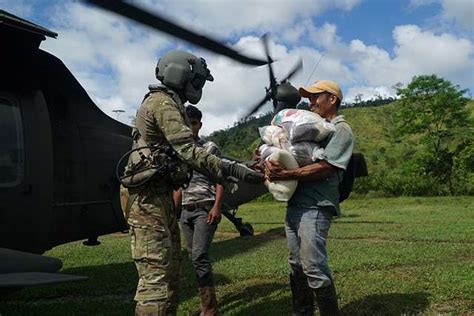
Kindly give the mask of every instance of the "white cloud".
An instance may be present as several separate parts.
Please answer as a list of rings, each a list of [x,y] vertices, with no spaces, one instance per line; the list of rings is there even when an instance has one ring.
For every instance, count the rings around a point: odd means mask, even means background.
[[[398,77],[395,81],[405,81],[415,75],[424,74],[437,74],[464,86],[468,86],[473,84],[474,65],[474,46],[472,42],[466,39],[458,38],[453,35],[444,33],[439,35],[427,31],[423,31],[418,27],[414,25],[397,26],[394,31],[394,38],[397,44],[395,49],[396,57],[393,62],[396,69],[398,69]]]
[[[91,10],[80,3],[65,7],[61,6],[57,8],[57,15],[62,17],[54,20],[57,26],[56,30],[60,35],[58,41],[47,41],[43,48],[54,53],[68,65],[104,112],[115,118],[114,109],[122,109],[127,111],[119,116],[122,121],[129,121],[128,117],[134,114],[146,90],[148,84],[154,82],[154,69],[157,59],[162,53],[159,48],[168,44],[164,40],[160,42],[154,37],[141,29],[137,30],[127,24],[125,20],[105,13],[99,10]],[[265,89],[269,84],[267,67],[249,67],[243,66],[227,58],[206,51],[198,50],[195,54],[205,56],[216,80],[206,85],[200,105],[204,113],[204,123],[203,133],[207,134],[214,130],[224,128],[231,125],[248,111],[251,106],[264,97]],[[292,80],[295,85],[304,85],[303,78],[307,77],[321,54],[312,48],[296,48],[290,51],[287,46],[275,43],[273,38],[270,38],[270,50],[275,62],[273,66],[277,78],[285,77],[302,55],[306,68],[304,72]],[[244,36],[231,46],[247,55],[264,56],[262,45],[259,38],[254,36]],[[316,76],[328,73],[338,74],[345,71],[340,63],[327,57],[325,63],[319,67]],[[317,33],[324,38],[324,32],[335,31],[325,27]],[[310,20],[306,20],[306,28],[314,27]],[[263,110],[269,111],[271,106],[267,105]]]
[[[396,97],[396,92],[394,88],[383,86],[378,86],[374,87],[366,86],[354,86],[349,88],[344,97],[345,102],[351,103],[355,101],[356,96],[360,95],[361,101],[371,100],[375,97],[379,96],[383,98]]]
[[[468,30],[472,36],[474,29],[474,1],[470,0],[442,0],[443,11],[443,16],[448,20],[452,19],[453,20],[462,27]]]
[[[165,1],[149,5],[159,12],[174,12],[177,20],[184,19],[189,26],[207,30],[227,39],[227,44],[249,56],[265,56],[258,36],[271,28],[270,50],[275,62],[273,66],[277,79],[282,79],[301,57],[304,65],[303,71],[292,78],[291,83],[297,87],[311,83],[317,79],[331,79],[340,83],[344,91],[346,101],[351,101],[358,94],[362,94],[364,99],[371,99],[374,95],[393,96],[391,86],[397,82],[408,83],[414,75],[435,73],[464,87],[474,87],[473,44],[471,40],[460,38],[446,32],[441,34],[424,30],[415,25],[400,25],[393,30],[394,46],[393,53],[359,39],[343,40],[338,34],[337,25],[329,23],[315,24],[314,17],[324,11],[336,8],[349,11],[360,1],[284,1],[272,2],[268,0],[256,1],[253,6],[246,2],[208,0],[193,6],[187,1]],[[130,122],[130,116],[134,115],[150,83],[155,83],[154,70],[157,59],[170,49],[181,48],[189,51],[184,42],[129,22],[125,19],[91,8],[80,3],[56,4],[56,10],[49,9],[54,30],[60,34],[57,40],[49,39],[41,46],[62,59],[105,113],[115,118],[114,109],[126,110],[120,116],[121,121]],[[246,67],[228,58],[194,47],[194,54],[205,57],[215,78],[214,82],[206,84],[199,106],[204,114],[203,135],[230,126],[263,97],[269,84],[267,67]],[[270,7],[274,11],[259,18],[254,17]],[[268,104],[262,111],[268,111],[272,107]],[[241,3],[238,11],[235,3]]]
[[[388,52],[373,45],[368,46],[359,40],[352,40],[349,47],[350,51],[352,55],[353,65],[359,79],[364,81],[371,85],[392,85],[393,76],[397,71],[393,64]]]
[[[165,14],[174,21],[192,28],[196,28],[204,32],[220,38],[232,36],[238,36],[263,30],[272,30],[272,32],[281,32],[301,19],[313,16],[317,16],[326,11],[334,8],[349,11],[362,1],[360,0],[295,0],[291,1],[257,0],[224,1],[220,0],[196,0],[191,3],[187,1],[165,0],[163,1],[147,1],[143,4],[149,9],[161,14]]]
[[[441,19],[448,22],[452,21],[469,32],[471,36],[474,30],[474,1],[470,0],[410,0],[409,6],[416,9],[423,6],[434,4],[440,4],[442,8],[442,11],[440,15]]]
[[[397,26],[393,32],[395,43],[394,52],[395,56],[391,58],[388,52],[375,46],[365,44],[359,40],[353,40],[350,44],[354,68],[360,80],[372,86],[384,86],[389,87],[398,82],[408,83],[414,75],[436,74],[463,86],[472,86],[474,82],[473,74],[474,70],[474,46],[472,42],[446,33],[438,35],[428,31],[424,31],[414,25]]]

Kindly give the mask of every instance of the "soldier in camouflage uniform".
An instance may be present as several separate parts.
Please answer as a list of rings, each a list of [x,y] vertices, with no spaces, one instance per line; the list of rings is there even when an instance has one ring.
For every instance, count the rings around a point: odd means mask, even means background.
[[[224,185],[227,177],[231,176],[251,182],[263,182],[263,176],[239,164],[226,162],[195,145],[183,103],[188,101],[194,104],[200,100],[204,82],[214,80],[203,59],[182,51],[172,51],[159,60],[156,70],[156,77],[163,85],[151,86],[137,113],[133,138],[139,138],[146,144],[153,146],[153,150],[167,152],[172,149],[177,155],[180,164],[176,172],[154,176],[144,184],[128,189],[129,197],[124,208],[128,221],[131,239],[132,257],[137,267],[139,279],[135,299],[137,301],[135,315],[175,315],[178,307],[178,284],[180,277],[180,236],[176,210],[174,206],[172,193],[177,186],[185,184],[188,166]]]
[[[192,261],[194,267],[194,271],[198,285],[201,302],[201,315],[206,316],[213,316],[218,314],[217,302],[213,280],[212,268],[208,253],[213,237],[221,218],[221,209],[224,190],[223,186],[212,181],[200,173],[195,172],[188,186],[185,190],[179,190],[174,193],[176,207],[182,208],[180,219],[182,229],[185,240],[186,249]],[[199,136],[199,131],[202,126],[202,112],[194,106],[190,105],[186,107],[186,114],[190,121],[194,139],[197,146],[202,148],[213,155],[220,156],[220,152],[216,144],[211,141],[202,140]]]

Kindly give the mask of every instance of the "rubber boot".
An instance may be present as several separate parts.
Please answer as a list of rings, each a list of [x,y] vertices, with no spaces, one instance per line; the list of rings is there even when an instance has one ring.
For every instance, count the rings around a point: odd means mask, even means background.
[[[331,283],[331,285],[322,288],[314,289],[317,305],[319,309],[321,316],[339,316],[340,312],[338,307],[338,303],[336,291],[334,284],[335,283]]]
[[[213,316],[218,315],[217,299],[216,298],[215,290],[214,286],[204,286],[206,287],[201,287],[200,286],[199,291],[201,302],[201,311],[200,315],[203,316]]]
[[[305,274],[297,275],[290,273],[289,277],[292,294],[293,316],[314,316],[314,296],[313,292],[309,286]]]

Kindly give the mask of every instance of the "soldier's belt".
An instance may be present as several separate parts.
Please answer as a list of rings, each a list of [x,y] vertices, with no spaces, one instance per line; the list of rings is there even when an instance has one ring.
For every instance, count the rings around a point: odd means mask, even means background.
[[[182,208],[187,211],[193,211],[197,209],[206,209],[206,210],[210,209],[214,205],[214,201],[203,201],[199,202],[199,201],[197,202],[190,203],[184,204],[183,203]]]

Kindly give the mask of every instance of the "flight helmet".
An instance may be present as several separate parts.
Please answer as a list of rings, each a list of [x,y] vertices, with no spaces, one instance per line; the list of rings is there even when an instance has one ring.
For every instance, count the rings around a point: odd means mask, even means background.
[[[166,86],[176,91],[186,99],[191,103],[194,104],[198,103],[202,95],[202,89],[206,81],[212,81],[214,80],[208,68],[205,60],[187,52],[177,50],[169,52],[158,61],[155,71],[156,78]]]

